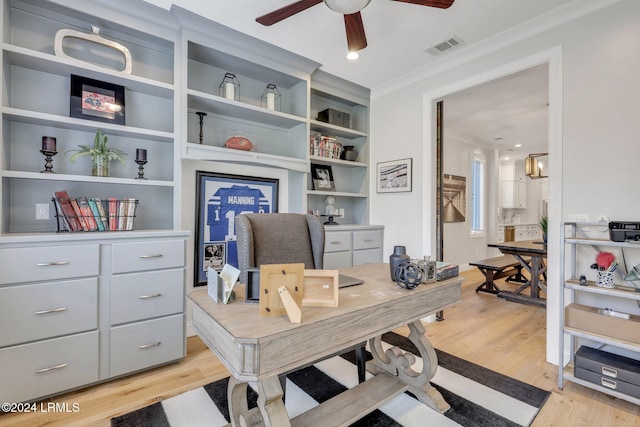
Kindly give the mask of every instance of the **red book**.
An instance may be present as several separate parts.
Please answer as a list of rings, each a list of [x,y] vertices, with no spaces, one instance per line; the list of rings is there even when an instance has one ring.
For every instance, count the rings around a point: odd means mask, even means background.
[[[88,231],[88,228],[84,219],[81,211],[77,201],[75,200],[77,199],[70,199],[70,201],[74,211],[76,217],[81,226],[83,231]]]
[[[112,231],[116,231],[117,229],[117,208],[118,210],[116,198],[111,197],[113,198],[109,198],[109,202],[108,206],[109,210],[109,230]]]
[[[58,191],[53,193],[57,200],[62,211],[61,214],[63,214],[66,219],[71,231],[82,231],[83,228],[77,217],[68,194],[66,191]]]

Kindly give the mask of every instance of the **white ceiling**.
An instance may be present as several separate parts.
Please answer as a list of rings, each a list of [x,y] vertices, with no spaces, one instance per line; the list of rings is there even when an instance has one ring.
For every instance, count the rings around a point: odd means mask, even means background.
[[[461,140],[485,147],[498,149],[501,156],[508,156],[512,158],[523,158],[531,153],[548,152],[548,68],[545,63],[513,75],[448,96],[444,100],[444,116],[445,136],[449,135]],[[518,143],[522,147],[515,147]]]
[[[150,3],[169,9],[172,3],[225,25],[323,64],[323,70],[369,88],[373,88],[419,68],[426,66],[453,53],[451,52],[435,57],[424,50],[456,35],[465,42],[462,50],[568,3],[583,4],[590,1],[579,0],[456,0],[449,9],[441,9],[388,0],[373,0],[361,13],[369,46],[360,51],[360,58],[354,62],[346,59],[347,47],[343,16],[333,11],[321,3],[269,27],[264,26],[254,21],[257,17],[297,1],[294,0],[144,0]]]
[[[325,71],[372,89],[452,58],[479,44],[513,37],[514,31],[531,29],[532,26],[552,26],[568,16],[579,16],[582,10],[593,10],[606,1],[598,0],[457,0],[449,9],[440,9],[389,0],[374,0],[361,12],[369,46],[360,51],[360,58],[355,61],[346,60],[347,47],[343,17],[321,3],[269,27],[256,23],[255,18],[295,2],[295,0],[144,0],[169,10],[172,3],[217,22],[323,64],[321,68]],[[516,150],[520,155],[547,150],[547,78],[546,67],[542,67],[448,97],[445,115],[447,131],[474,139],[489,146],[495,143],[500,150]],[[425,50],[455,35],[465,42],[462,47],[437,56],[432,55]],[[521,149],[513,148],[516,143],[524,144]],[[498,143],[494,138],[503,138]]]

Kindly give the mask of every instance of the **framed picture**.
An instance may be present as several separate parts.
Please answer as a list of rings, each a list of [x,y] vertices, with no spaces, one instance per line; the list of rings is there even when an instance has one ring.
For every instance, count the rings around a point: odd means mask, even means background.
[[[196,171],[196,186],[197,190],[196,209],[195,262],[194,286],[207,286],[206,270],[209,266],[219,272],[226,263],[238,268],[235,226],[235,216],[241,213],[274,213],[278,211],[278,179],[252,177],[201,171]]]
[[[442,193],[443,201],[443,207],[442,218],[444,223],[459,222],[464,222],[466,215],[466,177],[447,174],[444,174],[443,179],[443,189]]]
[[[75,75],[71,75],[70,106],[70,117],[79,118],[123,125],[125,124],[125,116],[124,87],[117,85],[103,82]]]
[[[404,159],[378,163],[377,166],[377,193],[398,192],[412,192],[412,158]]]
[[[331,166],[327,165],[311,164],[311,170],[314,190],[325,191],[335,191],[335,185]]]

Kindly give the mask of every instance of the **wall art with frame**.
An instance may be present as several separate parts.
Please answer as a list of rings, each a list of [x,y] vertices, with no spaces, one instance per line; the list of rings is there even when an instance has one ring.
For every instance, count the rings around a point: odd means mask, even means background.
[[[202,171],[196,171],[196,185],[197,191],[196,208],[195,263],[194,286],[207,286],[206,270],[209,266],[219,272],[226,263],[238,268],[235,226],[235,216],[242,213],[276,213],[278,209],[278,179],[244,176]]]
[[[408,158],[393,161],[381,162],[377,164],[377,193],[402,192],[412,192],[412,158]]]
[[[70,117],[124,125],[125,125],[125,91],[123,86],[121,86],[75,75],[71,75],[70,106]]]

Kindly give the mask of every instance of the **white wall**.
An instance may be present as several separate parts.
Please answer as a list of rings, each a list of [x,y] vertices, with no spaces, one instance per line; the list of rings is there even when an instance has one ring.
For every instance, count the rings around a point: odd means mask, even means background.
[[[551,49],[562,53],[560,60],[549,72],[561,74],[561,89],[551,75],[551,90],[561,94],[559,100],[550,99],[551,120],[561,119],[561,128],[551,126],[550,132],[561,137],[549,151],[560,150],[557,156],[550,156],[550,213],[549,274],[550,293],[547,310],[547,360],[557,362],[559,281],[558,258],[559,248],[558,233],[560,222],[572,213],[588,213],[593,220],[602,213],[615,220],[639,220],[640,203],[633,195],[633,185],[637,180],[636,168],[640,125],[638,103],[640,88],[638,71],[640,66],[640,3],[636,0],[624,0],[569,23],[517,42],[435,75],[428,75],[402,88],[373,89],[371,110],[372,162],[413,156],[415,168],[413,192],[394,195],[393,201],[388,195],[371,193],[371,222],[385,224],[385,254],[389,253],[393,244],[405,244],[410,253],[421,252],[423,244],[430,244],[434,234],[431,229],[433,211],[430,198],[434,188],[433,180],[421,178],[433,176],[431,165],[433,141],[430,124],[425,126],[423,119],[423,98],[426,94],[509,65]],[[554,179],[553,170],[560,175]]]
[[[485,235],[471,237],[470,233],[471,207],[470,157],[472,153],[481,154],[487,161],[487,172],[497,169],[492,162],[492,151],[482,149],[472,142],[467,142],[455,136],[447,134],[445,129],[443,152],[443,173],[466,177],[467,188],[465,193],[466,197],[466,203],[465,222],[443,223],[443,260],[462,266],[472,261],[487,258],[487,243],[495,241],[495,232],[490,234],[489,229]],[[487,174],[485,193],[485,217],[488,221],[494,215],[495,209],[491,208],[489,201],[489,189],[496,189],[495,182],[489,179]]]

